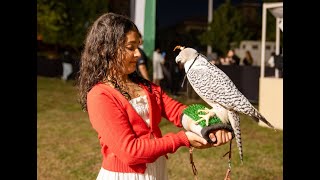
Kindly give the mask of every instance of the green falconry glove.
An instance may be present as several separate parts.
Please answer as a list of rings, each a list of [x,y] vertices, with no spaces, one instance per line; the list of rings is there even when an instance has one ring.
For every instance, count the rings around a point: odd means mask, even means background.
[[[209,137],[210,132],[217,130],[224,129],[228,130],[228,131],[232,132],[232,137],[234,137],[234,133],[231,125],[229,124],[224,123],[216,116],[210,117],[208,121],[208,127],[205,120],[199,121],[202,118],[199,116],[207,114],[201,110],[209,109],[207,107],[201,104],[191,104],[193,105],[189,105],[185,110],[184,108],[182,119],[182,124],[185,129],[193,132],[197,134],[205,139],[210,143],[215,143]]]

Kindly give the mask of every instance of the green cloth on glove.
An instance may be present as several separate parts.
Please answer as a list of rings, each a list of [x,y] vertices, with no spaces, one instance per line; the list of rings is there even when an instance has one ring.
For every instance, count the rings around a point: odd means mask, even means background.
[[[200,119],[199,115],[205,115],[205,112],[198,112],[198,110],[203,109],[203,110],[207,108],[206,106],[199,104],[191,104],[193,105],[189,105],[186,109],[184,109],[183,113],[189,116],[192,120],[196,121]],[[220,119],[219,118],[215,116],[216,117],[211,117],[209,120],[209,126],[214,124],[221,123],[222,123]],[[206,123],[205,120],[198,123],[201,127],[206,127]]]

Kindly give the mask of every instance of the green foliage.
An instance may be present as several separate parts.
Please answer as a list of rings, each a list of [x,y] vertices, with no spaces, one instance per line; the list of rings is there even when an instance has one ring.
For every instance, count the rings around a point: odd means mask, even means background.
[[[55,0],[37,0],[37,26],[38,34],[42,35],[44,43],[60,45],[65,45],[70,46],[76,48],[81,46],[84,40],[85,34],[89,25],[91,24],[93,20],[99,16],[100,14],[108,11],[108,0],[78,0],[80,1],[68,0],[63,1]]]
[[[239,43],[242,39],[251,39],[253,33],[249,31],[244,22],[244,18],[241,12],[229,2],[231,0],[227,0],[226,2],[218,7],[216,11],[213,12],[213,19],[209,26],[209,31],[204,33],[199,36],[200,41],[203,45],[206,44],[210,44],[214,50],[220,53],[225,53],[230,47],[230,43],[233,42]]]
[[[59,35],[59,32],[63,31],[64,27],[62,26],[63,22],[63,19],[67,16],[65,12],[64,11],[65,6],[63,3],[54,1],[42,0],[37,0],[37,28],[38,34],[44,35],[43,37],[43,41],[55,44],[58,39]]]
[[[200,35],[201,42],[204,44],[210,44],[213,48],[219,52],[226,52],[230,47],[230,43],[233,42],[239,43],[242,39],[250,39],[252,35],[251,34],[245,24],[244,18],[240,11],[230,3],[230,0],[228,0],[217,9],[217,10],[213,12],[212,22],[209,25],[210,30]]]
[[[227,50],[231,48],[229,43],[233,43],[233,46],[238,46],[241,40],[257,40],[261,39],[261,28],[254,32],[248,28],[249,24],[246,24],[247,22],[244,15],[241,10],[231,4],[230,0],[226,0],[226,2],[222,4],[213,12],[213,16],[212,21],[209,25],[209,30],[203,33],[198,37],[202,45],[211,45],[213,50],[214,51],[220,54],[224,54]],[[275,41],[275,31],[276,23],[275,19],[269,11],[267,13],[267,28],[266,41]],[[262,6],[256,18],[255,26],[262,27]],[[283,2],[280,0],[265,0],[262,2]],[[283,36],[281,34],[280,38],[281,38],[280,42],[282,43]]]
[[[37,77],[37,179],[54,180],[81,180],[96,179],[101,166],[102,159],[100,145],[98,137],[91,125],[87,113],[83,112],[77,100],[77,91],[73,81],[63,82],[58,78]],[[232,158],[231,162],[232,168],[231,179],[244,180],[258,179],[269,180],[278,180],[283,179],[283,131],[279,130],[276,132],[272,129],[259,126],[248,117],[241,116],[241,129],[242,145],[244,152],[244,163],[242,166],[239,158],[235,140],[232,141]],[[228,167],[228,157],[223,157],[224,154],[229,151],[229,143],[221,146],[205,149],[194,149],[193,154],[193,159],[198,172],[198,179],[223,179]],[[173,154],[167,154],[169,157],[167,163],[169,180],[194,180],[189,158],[189,149],[186,147],[181,147]],[[182,130],[165,119],[162,119],[160,126],[163,136],[169,133],[175,133]],[[189,101],[191,100],[180,95],[179,99],[184,103],[188,105],[201,102]]]

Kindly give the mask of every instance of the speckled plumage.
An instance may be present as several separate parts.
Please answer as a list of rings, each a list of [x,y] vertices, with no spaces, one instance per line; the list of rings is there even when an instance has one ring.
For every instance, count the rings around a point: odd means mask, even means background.
[[[258,111],[241,92],[240,92],[232,81],[223,71],[213,64],[210,63],[204,55],[200,54],[192,48],[181,48],[180,47],[181,51],[176,58],[176,63],[180,62],[184,64],[184,66],[187,76],[189,82],[195,91],[206,103],[212,107],[211,111],[212,111],[225,123],[230,123],[234,131],[237,144],[241,161],[243,158],[241,138],[240,124],[240,120],[239,113],[241,113],[252,117],[257,122],[261,120],[262,122],[266,123],[269,127],[274,128]]]

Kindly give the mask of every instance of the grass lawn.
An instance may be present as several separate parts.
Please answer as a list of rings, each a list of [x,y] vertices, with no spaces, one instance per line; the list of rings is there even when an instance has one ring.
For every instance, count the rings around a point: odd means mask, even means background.
[[[92,128],[86,113],[82,111],[77,100],[77,92],[74,85],[74,81],[70,81],[66,83],[62,82],[59,78],[38,77],[37,84],[37,179],[42,180],[95,180],[101,166],[101,159],[99,143],[96,132]],[[253,121],[247,117],[242,116],[241,121],[242,143],[244,158],[243,164],[240,163],[238,151],[235,140],[232,141],[232,159],[231,164],[232,168],[231,179],[244,180],[283,180],[283,133],[281,130],[275,131],[266,127],[259,126]],[[228,167],[228,158],[223,156],[228,150],[229,144],[219,147],[201,150],[195,149],[193,153],[194,162],[198,172],[198,180],[217,179],[223,179]],[[183,147],[173,154],[168,154],[169,180],[192,180],[194,179],[189,159],[189,148]],[[176,132],[180,130],[163,119],[160,125],[164,134],[171,132]],[[179,98],[180,101],[187,104],[194,103],[193,101],[186,101],[186,98]]]

